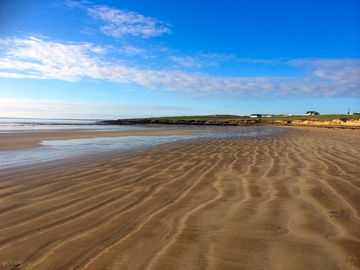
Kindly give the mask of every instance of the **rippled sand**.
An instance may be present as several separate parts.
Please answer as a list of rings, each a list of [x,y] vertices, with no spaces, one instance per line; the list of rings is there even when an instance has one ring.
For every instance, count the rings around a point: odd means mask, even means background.
[[[233,138],[196,141],[173,144],[125,155],[109,155],[86,160],[80,160],[67,165],[61,163],[15,171],[0,171],[0,268],[9,269],[16,265],[29,269],[268,269],[360,269],[360,131],[291,129],[287,133],[258,138]]]

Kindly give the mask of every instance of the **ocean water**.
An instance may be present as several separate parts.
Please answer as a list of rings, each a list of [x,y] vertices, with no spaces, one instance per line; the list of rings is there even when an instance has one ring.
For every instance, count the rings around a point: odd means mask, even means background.
[[[58,130],[75,129],[98,130],[98,131],[107,130],[136,130],[149,129],[149,127],[140,126],[112,125],[103,125],[98,122],[102,120],[94,120],[60,119],[44,119],[22,118],[0,118],[0,133],[27,132],[55,131]],[[152,127],[152,129],[157,129],[160,127]]]
[[[185,135],[142,136],[110,137],[103,137],[80,139],[58,140],[42,141],[40,146],[35,148],[27,149],[12,150],[0,151],[0,170],[3,169],[41,163],[42,162],[64,159],[71,157],[76,157],[113,151],[120,151],[138,149],[142,149],[156,146],[167,143],[200,139],[222,138],[245,137],[253,137],[270,135],[281,132],[283,129],[272,127],[241,127],[195,126],[178,127],[178,128],[196,129],[193,133]],[[125,127],[130,128],[135,126]]]

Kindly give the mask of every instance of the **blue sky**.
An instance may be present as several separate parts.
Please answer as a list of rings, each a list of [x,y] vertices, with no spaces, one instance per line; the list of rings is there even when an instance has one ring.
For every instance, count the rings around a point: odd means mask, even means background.
[[[360,2],[347,0],[339,1],[288,1],[282,0],[264,1],[216,0],[150,1],[129,0],[117,1],[38,1],[0,0],[0,117],[114,118],[170,115],[278,113],[300,114],[308,110],[317,110],[323,113],[346,113],[349,107],[353,111],[360,111]]]

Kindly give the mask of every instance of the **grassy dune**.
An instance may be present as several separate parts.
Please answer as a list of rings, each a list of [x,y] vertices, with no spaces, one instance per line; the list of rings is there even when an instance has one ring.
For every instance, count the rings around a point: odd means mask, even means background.
[[[330,114],[326,115],[311,116],[305,115],[296,115],[288,116],[276,115],[273,117],[268,117],[258,118],[265,122],[267,121],[280,120],[327,120],[344,119],[348,120],[353,119],[360,119],[360,115],[335,114]],[[150,118],[148,119],[161,120],[215,120],[224,121],[244,119],[253,119],[249,116],[227,115],[205,115],[203,116],[180,116],[162,117],[158,117]]]
[[[300,115],[286,116],[278,115],[271,117],[259,117],[255,118],[248,116],[226,115],[215,115],[193,116],[182,116],[160,117],[147,118],[127,119],[122,119],[110,121],[106,121],[103,123],[110,124],[168,124],[201,125],[271,125],[300,125],[323,126],[343,126],[360,127],[360,115],[334,114],[329,115],[324,115],[314,116]]]

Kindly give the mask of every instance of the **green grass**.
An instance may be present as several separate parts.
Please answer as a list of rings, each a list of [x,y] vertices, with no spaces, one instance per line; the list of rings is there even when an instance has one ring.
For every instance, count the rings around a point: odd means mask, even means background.
[[[155,117],[150,119],[169,120],[214,120],[219,119],[223,120],[232,119],[236,119],[243,118],[242,116],[232,115],[205,115],[201,116],[180,116],[162,117]]]
[[[189,116],[178,116],[160,117],[146,118],[126,119],[122,119],[111,121],[104,121],[108,123],[119,124],[164,124],[171,125],[169,124],[188,125],[257,125],[284,125],[295,124],[296,126],[295,120],[302,121],[306,120],[321,121],[331,121],[337,119],[344,121],[355,119],[360,119],[360,115],[334,114],[329,115],[307,116],[301,115],[291,115],[293,116],[276,115],[272,117],[265,117],[253,118],[249,116],[227,115],[211,115]],[[334,123],[335,126],[337,123]]]
[[[301,116],[303,115],[298,116],[294,115],[295,116],[278,116],[268,119],[279,120],[321,120],[325,121],[325,120],[329,121],[337,119],[347,119],[345,120],[354,119],[360,119],[360,115],[356,115],[338,114],[331,114],[327,115],[309,116]]]
[[[186,120],[195,120],[193,121],[201,120],[220,121],[218,122],[226,121],[246,119],[261,119],[262,122],[282,121],[305,120],[325,120],[344,119],[348,120],[349,119],[360,119],[360,115],[335,114],[328,114],[330,115],[307,116],[302,115],[284,116],[277,116],[266,118],[267,117],[261,118],[251,118],[248,116],[226,115],[214,115],[192,116],[182,116],[160,117],[149,118],[151,119],[158,120],[167,120],[171,121]]]

